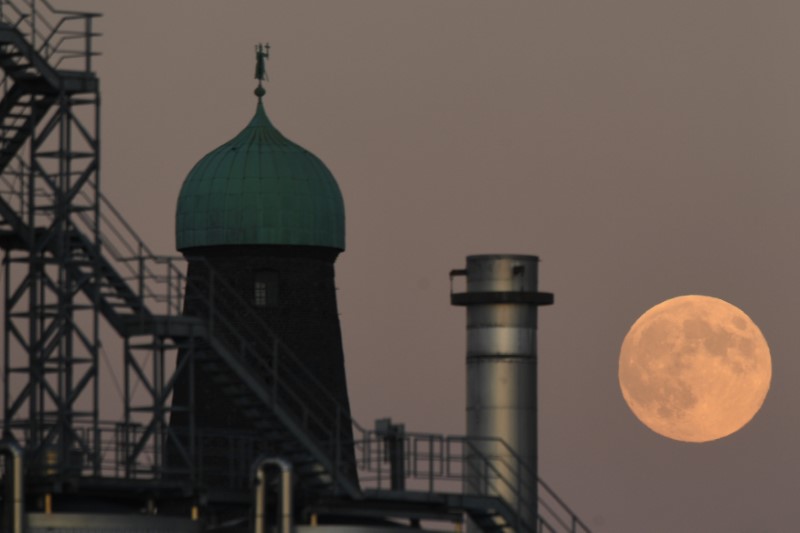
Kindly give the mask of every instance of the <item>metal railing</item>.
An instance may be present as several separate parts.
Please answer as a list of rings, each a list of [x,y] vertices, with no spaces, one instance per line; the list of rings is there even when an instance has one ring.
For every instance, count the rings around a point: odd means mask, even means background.
[[[404,433],[402,437],[404,475],[410,481],[416,481],[416,489],[429,492],[455,492],[461,488],[464,493],[479,494],[501,494],[511,492],[518,496],[515,514],[520,517],[523,508],[538,508],[539,527],[549,531],[567,531],[573,533],[589,533],[590,529],[564,501],[543,481],[539,478],[536,492],[539,502],[525,501],[523,495],[532,493],[533,487],[526,485],[533,476],[530,466],[506,443],[500,439],[442,435],[426,433]],[[363,433],[363,440],[356,442],[359,477],[363,487],[381,490],[390,490],[391,472],[389,443],[385,436],[371,430]],[[484,451],[488,448],[494,450],[490,455]]]
[[[42,57],[54,68],[60,68],[62,62],[67,61],[69,66],[73,60],[80,60],[77,70],[92,72],[92,58],[100,54],[93,49],[93,38],[100,35],[93,30],[93,20],[101,14],[56,9],[46,0],[0,0],[0,23],[8,24],[16,28]],[[82,45],[67,49],[67,44],[78,40]]]
[[[66,457],[56,456],[57,448],[53,448],[52,454],[45,454],[49,460],[37,465],[28,465],[28,477],[44,480],[56,476],[66,467],[73,475],[86,479],[124,479],[144,482],[183,481],[191,480],[193,484],[209,486],[222,490],[249,491],[251,487],[250,470],[253,462],[266,451],[262,437],[254,432],[222,430],[203,430],[196,432],[194,445],[203,453],[198,455],[198,460],[188,467],[165,469],[161,458],[156,456],[155,448],[149,447],[141,456],[136,469],[130,469],[127,460],[146,428],[140,424],[127,424],[111,421],[102,421],[98,426],[86,425],[75,426],[75,430],[84,440],[99,443],[99,447],[89,452],[75,449]],[[25,450],[29,434],[24,431],[16,442]],[[188,433],[179,433],[180,438],[188,438]],[[0,463],[0,478],[4,472]]]

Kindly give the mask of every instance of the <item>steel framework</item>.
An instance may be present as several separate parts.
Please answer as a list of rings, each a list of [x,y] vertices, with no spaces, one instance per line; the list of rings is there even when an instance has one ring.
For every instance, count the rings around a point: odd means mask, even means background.
[[[0,160],[4,198],[3,217],[5,223],[4,292],[4,437],[26,443],[26,459],[36,464],[53,463],[53,468],[74,469],[84,457],[95,469],[99,466],[95,443],[73,429],[77,426],[97,427],[99,421],[97,367],[99,346],[96,265],[73,241],[77,226],[89,227],[93,246],[98,246],[99,99],[97,81],[91,71],[92,14],[70,14],[73,24],[52,26],[32,4],[4,2],[0,30],[0,65],[5,73],[0,109],[2,140]],[[83,39],[83,55],[75,55],[61,45],[79,37]],[[83,69],[75,71],[57,70],[53,65],[81,58]]]
[[[558,498],[547,504],[563,516],[556,521],[540,517],[536,524],[520,523],[520,512],[496,497],[472,497],[463,492],[482,480],[468,479],[467,472],[491,471],[496,458],[469,453],[469,460],[483,463],[458,470],[449,467],[468,456],[454,452],[430,463],[427,490],[395,490],[381,486],[382,461],[375,456],[376,436],[358,425],[255,312],[238,321],[251,305],[206,263],[206,274],[188,289],[183,259],[154,255],[100,191],[99,83],[92,70],[94,21],[98,14],[55,10],[47,0],[0,0],[0,246],[3,250],[3,445],[24,450],[27,487],[52,493],[67,485],[138,494],[171,491],[212,502],[223,491],[226,501],[249,503],[250,467],[266,449],[289,460],[299,481],[319,487],[328,499],[316,503],[356,512],[354,505],[390,516],[402,501],[410,517],[426,513],[443,518],[466,511],[485,531],[542,530],[589,531]],[[253,421],[254,432],[198,432],[193,422],[194,390],[182,405],[171,400],[176,378],[197,368],[217,377],[216,386]],[[110,328],[119,338],[123,373],[122,419],[102,421],[103,328]],[[416,451],[395,474],[412,480],[419,475]],[[465,451],[482,449],[466,438],[440,437],[429,442],[457,442]],[[187,413],[190,424],[180,430],[169,426],[171,412]],[[186,293],[197,299],[193,316],[182,315]],[[492,482],[515,486],[518,480],[491,476]],[[357,467],[362,475],[361,487],[347,474]],[[219,451],[219,461],[207,462],[209,448]],[[442,488],[440,480],[462,486]],[[172,369],[178,350],[184,354]]]

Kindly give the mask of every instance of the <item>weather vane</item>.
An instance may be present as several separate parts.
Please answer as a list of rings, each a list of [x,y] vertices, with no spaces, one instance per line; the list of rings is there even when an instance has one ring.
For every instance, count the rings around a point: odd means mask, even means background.
[[[255,79],[259,80],[258,86],[254,91],[259,100],[266,93],[262,83],[264,80],[268,80],[266,69],[266,61],[269,56],[270,45],[267,43],[265,44],[258,44],[255,46],[256,60]]]
[[[256,63],[255,78],[259,80],[259,84],[254,93],[260,98],[265,94],[265,90],[262,85],[263,80],[269,80],[266,71],[266,60],[269,56],[270,45],[268,43],[264,44],[257,44],[255,48],[256,54]]]

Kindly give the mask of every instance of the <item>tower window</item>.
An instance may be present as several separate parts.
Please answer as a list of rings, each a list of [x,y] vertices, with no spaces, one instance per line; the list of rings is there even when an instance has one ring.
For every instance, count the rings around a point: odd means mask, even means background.
[[[278,305],[278,277],[276,272],[272,271],[257,271],[254,278],[253,295],[253,302],[256,307],[273,307]]]

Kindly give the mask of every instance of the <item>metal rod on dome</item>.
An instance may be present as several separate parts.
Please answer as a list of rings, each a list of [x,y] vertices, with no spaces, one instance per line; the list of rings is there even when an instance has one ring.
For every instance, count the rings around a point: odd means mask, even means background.
[[[258,86],[254,91],[260,100],[263,97],[266,91],[263,87],[263,81],[268,81],[269,80],[266,69],[266,61],[269,57],[269,51],[270,47],[269,42],[265,44],[257,44],[255,48],[256,54],[256,62],[255,79],[259,80]]]

